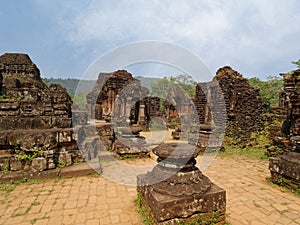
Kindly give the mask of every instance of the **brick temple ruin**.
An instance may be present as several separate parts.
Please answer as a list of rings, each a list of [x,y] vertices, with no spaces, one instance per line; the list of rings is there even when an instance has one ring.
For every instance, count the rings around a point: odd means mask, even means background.
[[[217,71],[216,75],[211,82],[203,83],[198,83],[196,87],[196,92],[194,102],[199,115],[199,123],[205,125],[199,132],[199,147],[205,150],[209,145],[208,140],[212,133],[213,129],[224,126],[226,123],[225,135],[237,139],[244,143],[249,140],[252,132],[256,132],[262,130],[264,127],[264,120],[265,108],[262,100],[259,95],[259,91],[249,86],[248,80],[239,73],[228,66],[225,66]],[[210,139],[211,142],[216,142],[215,146],[219,146],[218,140],[218,136],[213,135]],[[192,136],[189,143],[195,143]]]
[[[141,85],[141,82],[125,70],[119,70],[112,73],[100,73],[92,91],[87,96],[87,106],[89,118],[99,120],[105,120],[109,122],[113,119],[138,125],[144,130],[148,128],[147,122],[151,120],[151,118],[158,116],[162,116],[171,121],[173,117],[178,117],[178,106],[180,111],[186,112],[190,112],[189,107],[190,102],[180,102],[178,96],[174,95],[174,92],[179,93],[176,89],[175,85],[170,88],[170,93],[168,93],[167,101],[164,104],[164,111],[161,110],[161,101],[160,97],[153,97],[149,95],[149,90]]]
[[[0,57],[0,159],[0,170],[13,171],[21,171],[38,172],[49,169],[53,169],[60,165],[70,165],[74,162],[82,161],[83,159],[77,145],[72,127],[72,115],[71,108],[72,102],[70,97],[64,88],[57,84],[51,84],[48,88],[43,82],[40,76],[40,72],[38,68],[26,54],[6,53]]]
[[[185,97],[174,93],[183,93],[178,90],[176,85],[171,86],[162,110],[161,105],[161,97],[149,96],[149,90],[141,85],[141,82],[125,70],[119,70],[112,73],[100,73],[92,91],[87,96],[87,105],[88,115],[90,119],[100,120],[104,120],[111,126],[115,126],[113,130],[112,145],[106,148],[111,149],[119,155],[126,155],[127,153],[133,155],[144,155],[147,151],[149,154],[149,148],[139,135],[139,131],[145,131],[149,129],[149,125],[152,119],[158,117],[163,118],[165,125],[162,129],[169,127],[173,128],[180,123],[178,111],[189,114],[190,110],[189,104],[193,104],[191,100],[187,101]],[[136,145],[132,145],[130,138],[135,140]],[[181,97],[184,101],[179,101]],[[126,146],[126,143],[131,146]]]
[[[265,108],[258,91],[249,86],[248,80],[236,71],[227,66],[218,70],[214,79],[210,82],[197,84],[196,89],[195,97],[193,101],[187,98],[179,87],[175,85],[171,86],[164,103],[164,109],[161,111],[161,99],[158,97],[151,97],[147,88],[142,87],[140,81],[124,70],[120,70],[112,73],[100,73],[97,81],[93,89],[87,96],[87,106],[89,117],[91,119],[111,121],[121,127],[129,125],[134,129],[147,130],[150,122],[152,118],[157,117],[163,118],[168,128],[176,129],[172,134],[174,139],[187,138],[188,132],[189,144],[197,144],[202,151],[208,150],[213,151],[220,148],[222,140],[220,138],[221,128],[226,126],[225,135],[239,139],[243,144],[249,140],[252,133],[263,129]],[[202,124],[187,132],[182,130],[182,121],[180,121],[179,111],[181,116],[185,114],[190,115],[193,110],[195,106],[199,116],[199,121],[194,124]],[[124,149],[118,152],[123,152]],[[116,146],[122,146],[118,144]]]
[[[226,135],[234,137],[239,137],[244,140],[248,141],[252,132],[256,132],[262,130],[264,127],[264,115],[266,111],[264,104],[259,94],[259,90],[253,88],[249,86],[248,80],[239,73],[235,71],[229,67],[223,67],[217,71],[215,79],[217,80],[221,87],[225,101],[227,114]]]
[[[285,120],[282,126],[281,133],[278,138],[274,137],[274,144],[276,144],[278,148],[282,148],[281,154],[277,157],[270,157],[269,167],[271,174],[271,180],[276,183],[287,186],[294,189],[299,188],[300,184],[300,96],[300,70],[296,70],[288,74],[282,74],[284,81],[284,89],[280,97],[279,107],[283,110],[279,111],[285,113]]]

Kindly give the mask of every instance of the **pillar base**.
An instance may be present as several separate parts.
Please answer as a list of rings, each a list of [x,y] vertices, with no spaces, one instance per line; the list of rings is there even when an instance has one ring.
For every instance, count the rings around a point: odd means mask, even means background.
[[[211,187],[205,193],[195,194],[188,196],[173,196],[160,193],[154,191],[152,185],[146,186],[138,186],[137,189],[141,196],[143,204],[151,210],[151,213],[156,223],[156,224],[163,225],[169,224],[171,225],[180,224],[180,222],[186,222],[186,223],[197,220],[202,220],[203,224],[210,224],[209,221],[213,221],[217,224],[225,224],[226,220],[225,216],[226,204],[226,194],[225,190],[216,185],[211,182]],[[147,175],[138,175],[138,184],[142,184],[147,183]]]

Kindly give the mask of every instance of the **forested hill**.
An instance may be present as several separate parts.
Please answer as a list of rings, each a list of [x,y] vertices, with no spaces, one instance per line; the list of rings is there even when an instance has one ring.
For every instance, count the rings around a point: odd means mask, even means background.
[[[258,78],[252,78],[248,79],[250,85],[256,89],[258,89],[267,109],[273,107],[277,107],[278,103],[278,99],[283,87],[283,81],[281,77],[277,76],[269,76],[266,81],[261,80]],[[77,92],[77,98],[74,99],[77,104],[81,107],[85,106],[86,99],[86,95],[91,91],[96,81],[90,80],[81,80],[73,78],[62,79],[60,78],[43,78],[44,82],[48,85],[53,83],[60,84],[65,88],[72,98],[74,98],[75,93],[78,86],[79,82],[81,82],[79,86],[81,88]],[[154,88],[162,89],[158,85],[167,78],[158,79],[160,78],[136,77],[137,79],[141,80],[141,85],[151,90]],[[178,83],[187,91],[194,91],[193,87],[188,87],[188,90],[183,87],[187,86],[181,82]],[[171,79],[178,80],[179,76]],[[182,79],[186,82],[191,80]]]
[[[86,97],[88,93],[92,90],[96,82],[95,80],[83,80],[72,78],[60,79],[62,78],[43,78],[44,82],[49,86],[51,84],[59,84],[65,88],[71,97],[74,103],[79,106],[80,109],[85,109],[86,105]],[[159,78],[155,78],[135,77],[140,80],[142,85],[150,90],[152,82],[153,83],[154,83],[159,80]],[[75,92],[77,92],[76,96],[75,97]]]
[[[85,93],[89,93],[92,89],[96,81],[90,80],[83,80],[72,78],[60,79],[62,78],[43,78],[44,81],[47,85],[52,84],[59,84],[63,86],[67,91],[70,95],[74,95],[76,90],[78,86],[79,80],[80,82],[80,86],[79,84],[80,90],[77,90],[78,93],[82,92]],[[143,86],[147,88],[150,89],[151,85],[151,83],[155,82],[160,79],[159,78],[143,77],[135,77],[140,80],[141,80],[142,87]]]
[[[63,79],[59,78],[43,78],[44,82],[48,85],[53,84],[59,84],[63,86],[67,91],[70,95],[74,95],[79,83],[79,81],[81,82],[79,88],[80,86],[80,90],[77,90],[79,94],[81,92],[85,93],[89,93],[92,89],[96,81],[90,80],[83,80],[72,78]]]

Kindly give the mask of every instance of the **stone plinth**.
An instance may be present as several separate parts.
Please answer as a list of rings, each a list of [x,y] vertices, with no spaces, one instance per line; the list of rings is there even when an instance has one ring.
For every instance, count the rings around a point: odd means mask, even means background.
[[[157,224],[179,224],[180,221],[189,222],[199,219],[200,217],[204,220],[208,221],[213,218],[217,224],[221,224],[225,223],[226,191],[214,184],[195,166],[196,162],[196,158],[200,150],[194,148],[194,146],[186,144],[170,143],[160,145],[152,151],[158,156],[158,164],[154,167],[152,171],[146,174],[138,176],[138,191],[141,195],[143,204],[149,208]]]
[[[300,183],[300,153],[294,152],[288,152],[288,153],[281,156],[282,157],[276,158],[274,157],[270,158],[269,167],[271,173],[272,181],[276,183],[285,183],[283,184],[292,188],[297,188],[297,187]],[[284,179],[288,180],[288,182],[284,182]]]

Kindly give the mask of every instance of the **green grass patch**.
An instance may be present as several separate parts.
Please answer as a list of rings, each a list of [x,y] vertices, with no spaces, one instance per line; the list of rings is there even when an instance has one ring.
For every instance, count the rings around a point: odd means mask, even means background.
[[[151,210],[147,207],[143,205],[141,195],[139,192],[138,195],[136,199],[134,201],[135,205],[139,206],[138,207],[138,213],[141,215],[143,224],[146,225],[151,225],[155,224],[155,221],[151,214]]]
[[[249,142],[245,144],[241,145],[239,141],[239,139],[235,139],[231,137],[226,136],[224,139],[224,143],[225,151],[219,152],[220,157],[221,156],[230,156],[232,157],[237,155],[242,156],[248,157],[249,158],[253,158],[261,160],[265,160],[269,158],[267,151],[266,144],[267,146],[270,142],[268,136],[265,131],[261,131],[263,132],[254,133],[252,134]]]
[[[37,180],[33,179],[23,178],[22,180],[18,180],[16,181],[12,180],[8,182],[4,182],[0,183],[0,190],[2,193],[3,194],[7,195],[11,192],[15,190],[15,189],[19,184],[26,183],[33,184],[37,183]]]
[[[291,192],[296,195],[299,196],[300,196],[300,185],[296,186],[298,187],[292,188],[288,188],[287,185],[288,187],[291,181],[281,177],[279,177],[277,182],[276,183],[272,181],[269,179],[267,179],[267,182],[271,185],[281,189],[282,191],[287,192]]]

